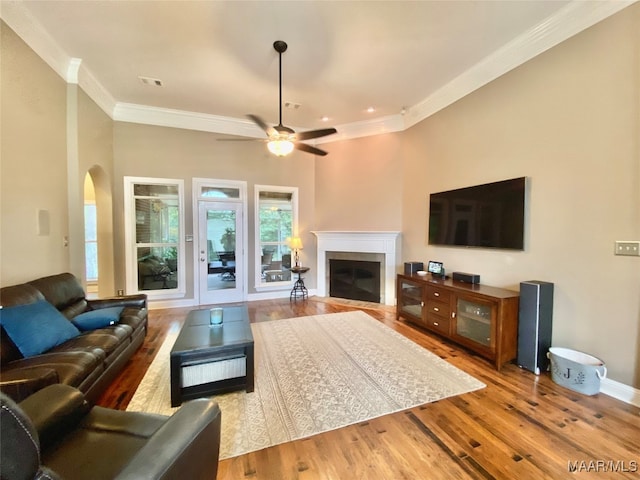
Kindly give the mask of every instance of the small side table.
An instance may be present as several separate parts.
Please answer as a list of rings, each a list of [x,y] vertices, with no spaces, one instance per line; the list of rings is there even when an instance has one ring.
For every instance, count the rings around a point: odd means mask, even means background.
[[[295,283],[290,295],[290,300],[296,300],[299,298],[304,299],[308,298],[308,291],[301,276],[301,274],[305,273],[311,269],[309,267],[293,266],[290,271],[298,274],[298,278]]]

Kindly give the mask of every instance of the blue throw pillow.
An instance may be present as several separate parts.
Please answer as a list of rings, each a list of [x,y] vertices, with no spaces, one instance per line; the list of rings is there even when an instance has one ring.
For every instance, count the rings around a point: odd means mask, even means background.
[[[35,303],[1,308],[0,313],[0,323],[4,328],[6,332],[23,356],[27,357],[40,354],[66,341],[79,335],[79,330],[52,305],[44,300]]]
[[[72,319],[72,323],[81,331],[94,330],[118,323],[122,310],[125,308],[121,306],[116,306],[88,311],[78,315]]]

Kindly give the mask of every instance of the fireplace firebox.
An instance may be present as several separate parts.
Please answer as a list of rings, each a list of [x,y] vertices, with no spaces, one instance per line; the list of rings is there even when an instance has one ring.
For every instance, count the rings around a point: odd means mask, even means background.
[[[381,285],[380,278],[381,262],[353,260],[329,259],[329,293],[331,297],[335,297],[380,303]]]

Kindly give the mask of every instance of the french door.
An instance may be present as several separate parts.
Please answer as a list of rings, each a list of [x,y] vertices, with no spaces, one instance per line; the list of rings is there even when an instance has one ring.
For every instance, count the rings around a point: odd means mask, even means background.
[[[209,201],[202,200],[198,201],[198,256],[199,304],[217,304],[243,301],[245,297],[246,273],[244,253],[243,203]]]

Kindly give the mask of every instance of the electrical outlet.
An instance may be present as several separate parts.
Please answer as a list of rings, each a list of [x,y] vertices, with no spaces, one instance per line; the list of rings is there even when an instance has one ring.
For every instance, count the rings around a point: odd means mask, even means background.
[[[634,256],[640,256],[640,241],[615,241],[615,255]]]
[[[117,290],[117,295],[119,296],[123,296],[124,294],[124,290],[120,289]]]

